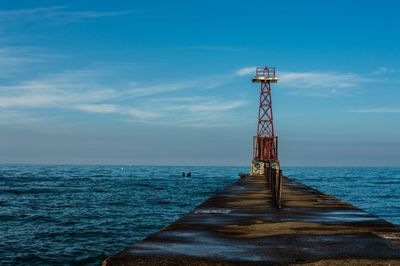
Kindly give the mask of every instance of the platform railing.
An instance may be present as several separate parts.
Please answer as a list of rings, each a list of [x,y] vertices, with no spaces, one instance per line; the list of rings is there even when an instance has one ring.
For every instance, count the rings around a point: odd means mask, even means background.
[[[264,67],[262,68],[256,68],[256,77],[260,77],[273,78],[275,77],[275,67]]]

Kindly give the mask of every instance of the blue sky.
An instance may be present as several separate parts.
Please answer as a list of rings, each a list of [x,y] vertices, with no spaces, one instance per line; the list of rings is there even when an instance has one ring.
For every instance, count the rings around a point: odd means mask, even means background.
[[[136,164],[199,165],[248,165],[251,160],[252,138],[256,130],[258,87],[250,82],[256,66],[271,65],[277,68],[279,83],[273,86],[275,128],[280,140],[280,159],[283,166],[400,166],[400,32],[399,3],[391,1],[337,1],[154,1],[0,1],[0,163]]]

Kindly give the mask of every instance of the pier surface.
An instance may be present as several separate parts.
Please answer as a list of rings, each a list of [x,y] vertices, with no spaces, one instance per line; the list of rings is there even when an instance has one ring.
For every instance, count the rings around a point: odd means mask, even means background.
[[[265,178],[246,176],[210,198],[189,213],[160,231],[129,247],[104,261],[102,265],[275,265],[279,264],[326,265],[400,265],[400,228],[384,220],[369,214],[351,205],[290,179],[283,178],[283,208],[279,210],[272,206],[270,190]]]

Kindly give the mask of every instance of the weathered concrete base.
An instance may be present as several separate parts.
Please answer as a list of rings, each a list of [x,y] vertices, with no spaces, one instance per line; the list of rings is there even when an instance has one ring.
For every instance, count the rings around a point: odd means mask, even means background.
[[[275,160],[266,161],[256,160],[252,160],[250,170],[250,175],[255,176],[264,176],[265,174],[265,170],[266,166],[277,170],[280,170],[280,166],[279,161]]]
[[[270,190],[265,178],[248,176],[228,187],[206,201],[191,212],[165,228],[104,261],[103,265],[274,265],[281,264],[328,265],[400,265],[400,228],[390,223],[330,196],[322,193],[295,181],[285,178],[283,182],[283,208],[279,210],[272,206]]]

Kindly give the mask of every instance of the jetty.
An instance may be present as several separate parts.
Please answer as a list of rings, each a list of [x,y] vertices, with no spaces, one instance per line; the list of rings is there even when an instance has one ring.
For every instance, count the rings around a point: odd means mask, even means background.
[[[354,206],[291,179],[284,177],[282,183],[282,208],[276,208],[272,196],[271,186],[265,177],[248,175],[216,194],[175,222],[115,255],[108,258],[103,262],[103,266],[120,265],[297,265],[400,265],[400,228],[376,216],[367,213]]]
[[[120,265],[293,265],[297,264],[308,265],[400,265],[400,228],[384,220],[360,210],[356,207],[283,176],[278,157],[278,136],[275,135],[272,110],[271,84],[279,82],[274,68],[266,66],[257,69],[252,82],[260,85],[259,93],[260,97],[258,115],[257,132],[253,139],[253,158],[249,175],[242,175],[240,180],[210,198],[189,213],[160,231],[129,247],[104,261],[103,266]]]

